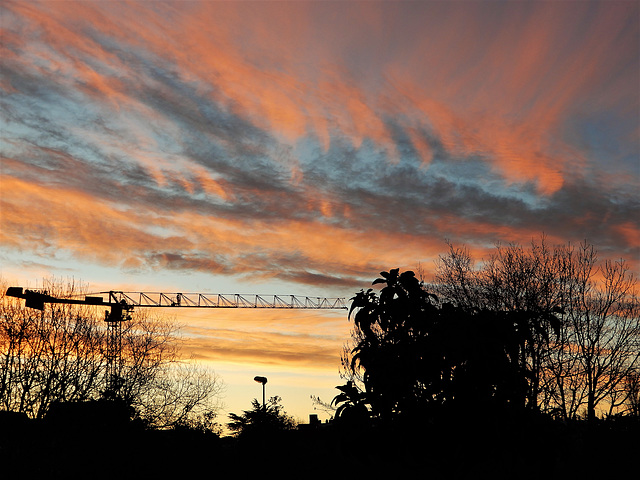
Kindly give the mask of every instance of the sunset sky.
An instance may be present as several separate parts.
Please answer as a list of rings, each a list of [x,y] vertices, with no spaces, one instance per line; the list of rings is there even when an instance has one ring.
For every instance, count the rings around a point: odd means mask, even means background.
[[[638,273],[640,262],[640,5],[639,1],[300,1],[296,2],[132,1],[1,2],[0,274],[9,283],[36,288],[47,277],[84,281],[91,291],[114,290],[352,296],[388,268],[414,269],[419,263],[429,276],[448,239],[482,257],[498,242],[527,243],[544,233],[551,244],[587,240],[597,246],[602,258],[626,258]],[[220,310],[167,311],[185,326],[188,350],[215,370],[227,384],[226,411],[238,413],[263,394],[253,375],[268,376],[267,395],[282,395],[285,410],[305,421],[313,410],[310,394],[330,400],[337,392],[340,351],[350,328],[345,311]]]

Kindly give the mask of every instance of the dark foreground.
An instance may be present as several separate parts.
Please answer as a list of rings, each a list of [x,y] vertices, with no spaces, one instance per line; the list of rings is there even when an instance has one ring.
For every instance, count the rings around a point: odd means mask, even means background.
[[[341,427],[333,425],[301,426],[298,430],[238,439],[189,430],[157,431],[147,430],[135,422],[53,419],[36,421],[0,411],[0,478],[137,478],[263,478],[273,476],[280,478],[339,478],[343,479],[380,478],[507,478],[511,479],[556,478],[610,478],[627,475],[629,467],[637,469],[640,452],[640,424],[638,419],[624,418],[589,425],[585,423],[567,424],[538,419],[505,422],[485,421],[438,421],[427,424],[385,428]]]

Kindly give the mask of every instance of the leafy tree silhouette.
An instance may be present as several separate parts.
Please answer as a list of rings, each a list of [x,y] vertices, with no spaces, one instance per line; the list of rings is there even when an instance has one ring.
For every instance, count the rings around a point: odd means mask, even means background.
[[[369,419],[370,414],[366,406],[366,396],[352,381],[348,381],[345,385],[335,387],[342,392],[336,396],[330,404],[336,405],[335,416],[336,420],[343,424],[347,423],[352,426],[365,424]]]
[[[348,319],[353,318],[357,342],[348,364],[355,379],[360,372],[363,380],[362,390],[352,383],[337,388],[342,392],[334,398],[337,419],[362,416],[364,407],[377,422],[406,421],[428,418],[445,410],[487,415],[490,411],[521,410],[525,408],[528,377],[523,351],[534,330],[541,328],[539,317],[523,311],[507,312],[463,309],[448,303],[442,304],[436,295],[428,292],[412,271],[394,269],[381,274],[372,284],[384,284],[378,295],[371,289],[359,292],[352,300]]]
[[[281,397],[275,396],[268,399],[264,406],[259,403],[257,399],[253,399],[251,403],[253,409],[244,411],[240,415],[233,413],[228,414],[231,421],[227,424],[228,428],[239,436],[245,437],[250,436],[261,436],[268,434],[290,430],[294,428],[296,424],[293,418],[286,414],[283,407],[280,403]]]

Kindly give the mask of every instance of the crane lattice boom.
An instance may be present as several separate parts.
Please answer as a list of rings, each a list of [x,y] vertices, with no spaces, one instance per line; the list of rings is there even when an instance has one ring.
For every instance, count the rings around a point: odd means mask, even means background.
[[[228,294],[182,293],[140,292],[106,291],[85,295],[84,298],[70,297],[56,297],[49,295],[46,291],[30,290],[25,290],[21,287],[10,287],[7,291],[7,295],[27,299],[27,306],[42,309],[45,303],[55,303],[93,305],[111,307],[116,306],[125,306],[129,309],[136,307],[181,307],[204,308],[272,308],[295,309],[347,309],[345,299],[341,297],[316,297],[289,295]]]
[[[178,293],[146,292],[125,292],[109,291],[102,294],[108,294],[110,299],[119,303],[123,300],[129,305],[143,307],[187,307],[210,308],[272,308],[327,309],[346,309],[345,298],[312,297],[289,295],[228,294]]]

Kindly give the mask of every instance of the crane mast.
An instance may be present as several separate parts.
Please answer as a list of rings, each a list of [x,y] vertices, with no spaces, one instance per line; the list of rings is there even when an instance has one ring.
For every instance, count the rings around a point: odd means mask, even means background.
[[[122,323],[132,319],[131,314],[135,308],[244,308],[299,309],[347,309],[345,299],[341,297],[313,297],[289,295],[225,294],[143,292],[104,291],[79,297],[55,297],[42,290],[23,289],[22,287],[8,287],[6,296],[24,299],[26,307],[44,310],[45,304],[67,304],[101,306],[109,308],[105,313],[105,321],[107,325],[106,359],[106,375],[107,385],[105,394],[106,398],[116,398],[122,382],[121,372],[122,366]]]

